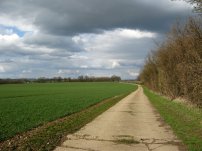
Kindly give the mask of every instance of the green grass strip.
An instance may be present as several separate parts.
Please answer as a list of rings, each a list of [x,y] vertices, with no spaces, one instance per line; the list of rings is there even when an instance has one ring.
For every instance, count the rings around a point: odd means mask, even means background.
[[[154,93],[148,89],[144,87],[144,92],[151,102],[157,109],[162,117],[165,121],[167,123],[171,126],[176,135],[180,138],[187,147],[189,151],[202,151],[202,110],[198,108],[189,106],[178,102],[171,101],[161,96]]]
[[[114,105],[129,94],[130,93],[127,93],[105,100],[82,111],[71,115],[49,123],[45,125],[35,129],[31,131],[15,137],[2,143],[0,143],[0,149],[1,151],[22,150],[27,150],[27,151],[31,150],[44,151],[53,150],[57,145],[61,143],[62,138],[63,138],[68,134],[72,133],[79,129],[91,121],[96,117]]]

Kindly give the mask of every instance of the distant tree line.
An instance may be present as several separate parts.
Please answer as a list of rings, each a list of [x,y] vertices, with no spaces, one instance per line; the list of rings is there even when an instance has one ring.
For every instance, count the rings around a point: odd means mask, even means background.
[[[144,84],[153,90],[170,97],[173,99],[177,97],[183,97],[196,104],[202,108],[202,20],[201,16],[197,16],[199,17],[190,18],[185,25],[176,24],[168,34],[166,40],[162,44],[158,46],[157,50],[152,52],[148,57],[142,70],[139,79],[144,82]]]
[[[42,77],[35,79],[0,79],[0,84],[12,84],[29,83],[41,83],[58,82],[117,82],[121,80],[121,77],[114,75],[110,77],[102,77],[86,76],[80,76],[77,78],[69,78],[71,77],[67,78],[57,77],[50,78]]]
[[[0,84],[18,84],[30,82],[32,81],[29,79],[12,79],[6,78],[8,79],[0,79]]]

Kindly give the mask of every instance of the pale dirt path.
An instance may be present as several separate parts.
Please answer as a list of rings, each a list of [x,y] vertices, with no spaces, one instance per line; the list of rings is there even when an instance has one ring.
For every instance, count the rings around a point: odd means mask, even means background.
[[[143,90],[140,86],[137,91],[132,93],[114,106],[96,118],[95,120],[88,124],[77,132],[71,135],[68,135],[66,141],[54,150],[56,151],[176,151],[183,150],[181,143],[173,133],[168,125],[162,122],[160,116],[152,106],[145,95],[143,94]],[[138,143],[132,142],[134,140],[140,142]],[[129,145],[127,142],[131,142]]]

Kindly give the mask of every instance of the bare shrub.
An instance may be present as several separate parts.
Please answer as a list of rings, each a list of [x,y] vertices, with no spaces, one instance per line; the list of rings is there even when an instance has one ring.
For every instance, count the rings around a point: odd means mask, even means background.
[[[161,93],[170,97],[173,99],[180,96],[185,97],[197,105],[202,106],[202,45],[202,22],[200,17],[195,18],[191,18],[187,21],[186,25],[183,26],[177,23],[168,34],[166,41],[158,47],[159,48],[146,59],[145,65],[140,75],[141,80],[150,88]]]

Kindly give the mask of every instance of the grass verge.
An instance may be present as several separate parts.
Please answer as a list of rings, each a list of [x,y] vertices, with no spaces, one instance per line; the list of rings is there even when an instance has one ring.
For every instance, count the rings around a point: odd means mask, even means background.
[[[144,92],[151,102],[156,108],[159,112],[162,117],[165,121],[167,123],[171,126],[176,135],[180,138],[187,147],[189,151],[202,151],[202,110],[198,108],[190,107],[184,104],[171,101],[161,96],[154,93],[148,89],[144,87]]]
[[[79,129],[99,115],[114,105],[129,94],[129,93],[121,95],[120,95],[103,101],[94,105],[89,107],[82,111],[63,118],[57,120],[49,123],[37,128],[23,134],[19,135],[16,136],[9,140],[0,143],[0,150],[2,151],[21,150],[25,150],[30,151],[28,150],[40,151],[53,150],[57,145],[61,143],[61,141],[67,134],[72,133]]]

